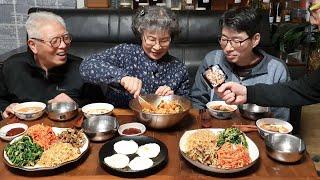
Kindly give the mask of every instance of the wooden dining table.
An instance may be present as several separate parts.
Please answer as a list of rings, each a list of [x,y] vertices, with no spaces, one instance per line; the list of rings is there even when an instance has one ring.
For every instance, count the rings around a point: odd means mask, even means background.
[[[194,166],[184,159],[180,153],[179,146],[179,141],[184,132],[189,130],[202,128],[202,120],[199,115],[199,110],[195,109],[191,109],[189,113],[180,123],[169,129],[159,130],[148,128],[144,135],[153,137],[163,142],[168,147],[168,162],[163,168],[143,178],[154,179],[204,179],[227,178],[256,179],[314,179],[318,177],[314,166],[308,152],[299,162],[287,164],[276,161],[267,156],[264,142],[257,131],[249,132],[245,134],[252,139],[259,149],[259,158],[254,165],[247,169],[237,173],[224,174],[208,172],[200,169]],[[88,152],[78,161],[53,170],[28,172],[7,166],[3,158],[3,151],[8,142],[1,140],[0,145],[2,161],[0,164],[0,180],[31,179],[41,179],[78,180],[119,179],[120,177],[110,174],[99,164],[99,149],[108,141],[102,142],[90,142],[90,147]],[[73,127],[76,121],[80,118],[81,114],[76,117],[68,121],[60,122],[51,120],[45,115],[36,120],[28,121],[20,120],[15,117],[10,118],[0,121],[0,127],[10,123],[18,122],[27,124],[29,126],[40,123],[56,127]],[[229,120],[218,120],[206,114],[210,118],[209,125],[212,128],[228,128],[235,124],[255,124],[254,121],[243,119],[237,111]],[[125,109],[114,109],[113,114],[121,124],[137,121],[135,114],[131,110]]]

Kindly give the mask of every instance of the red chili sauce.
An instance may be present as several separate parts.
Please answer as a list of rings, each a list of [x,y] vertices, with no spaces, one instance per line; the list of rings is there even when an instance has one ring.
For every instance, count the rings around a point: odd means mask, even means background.
[[[21,133],[25,131],[25,129],[23,128],[14,128],[10,130],[6,133],[6,136],[14,136]]]
[[[124,130],[123,131],[122,133],[126,135],[131,135],[141,133],[141,130],[136,128],[128,128]]]

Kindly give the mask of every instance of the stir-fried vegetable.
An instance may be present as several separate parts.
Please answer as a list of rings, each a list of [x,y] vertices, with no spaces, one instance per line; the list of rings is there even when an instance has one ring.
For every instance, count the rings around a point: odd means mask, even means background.
[[[222,132],[220,133],[218,138],[217,145],[220,148],[224,143],[228,142],[232,144],[241,144],[245,147],[248,148],[248,146],[244,133],[242,132],[237,128],[227,128]]]
[[[36,163],[40,158],[43,152],[43,150],[38,144],[34,143],[33,142],[31,137],[29,136],[24,136],[19,140],[11,144],[8,144],[5,149],[7,155],[10,161],[15,165],[20,167],[25,166],[34,166]]]

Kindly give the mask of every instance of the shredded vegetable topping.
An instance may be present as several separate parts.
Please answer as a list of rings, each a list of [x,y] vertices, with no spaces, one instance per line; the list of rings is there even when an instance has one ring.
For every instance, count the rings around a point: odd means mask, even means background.
[[[38,124],[33,126],[32,126],[28,129],[27,134],[31,136],[34,142],[35,142],[45,149],[48,149],[52,144],[56,143],[58,139],[54,132],[53,133],[52,127],[43,125],[42,124]]]
[[[231,169],[243,167],[249,164],[250,164],[251,160],[249,156],[248,149],[246,149],[242,144],[238,144],[236,145],[226,142],[228,143],[223,144],[221,148],[216,152],[217,161],[216,162],[217,167],[225,169]]]

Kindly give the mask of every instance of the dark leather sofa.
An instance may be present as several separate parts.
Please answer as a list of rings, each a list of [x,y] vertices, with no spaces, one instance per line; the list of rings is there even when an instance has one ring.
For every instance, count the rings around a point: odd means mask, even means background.
[[[86,9],[58,9],[36,8],[29,9],[29,13],[37,11],[51,11],[63,17],[66,23],[68,31],[70,32],[73,38],[70,53],[84,58],[89,55],[114,46],[120,43],[133,43],[137,41],[131,29],[131,25],[133,12],[124,10]],[[210,51],[219,48],[218,37],[220,32],[219,23],[220,13],[197,11],[177,11],[181,30],[180,34],[174,38],[170,49],[170,53],[184,61],[188,68],[191,83],[193,83],[198,66],[206,54]],[[262,41],[259,46],[266,51],[272,54],[276,51],[272,48],[270,28],[267,15],[267,13],[263,18],[261,30]],[[26,46],[18,49],[1,56],[0,57],[5,58],[14,53],[25,50]],[[300,112],[296,115],[294,115],[296,122],[297,115],[300,120]]]

